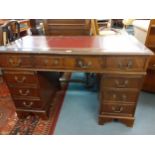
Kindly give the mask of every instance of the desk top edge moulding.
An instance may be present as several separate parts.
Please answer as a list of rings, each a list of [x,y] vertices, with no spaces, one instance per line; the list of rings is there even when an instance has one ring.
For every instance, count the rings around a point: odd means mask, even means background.
[[[12,44],[8,44],[5,46],[0,46],[0,52],[11,53],[33,53],[46,54],[44,53],[53,54],[62,54],[67,55],[71,54],[94,55],[125,55],[153,55],[153,54],[150,49],[149,49],[133,37],[129,35],[130,36],[122,35],[111,35],[109,36],[54,36],[26,36],[11,43]],[[82,52],[79,51],[82,49]]]
[[[109,36],[71,36],[49,37],[43,36],[27,36],[15,41],[5,46],[0,46],[0,67],[2,70],[3,76],[7,84],[15,104],[18,116],[21,117],[31,113],[32,114],[39,115],[47,120],[51,100],[58,88],[59,79],[53,76],[50,80],[38,71],[52,71],[53,74],[60,71],[65,72],[72,72],[77,71],[99,73],[99,98],[100,104],[98,122],[102,124],[116,119],[130,127],[132,127],[135,119],[135,112],[140,91],[143,83],[143,79],[147,68],[150,56],[153,54],[149,49],[130,36],[122,35],[113,35]]]

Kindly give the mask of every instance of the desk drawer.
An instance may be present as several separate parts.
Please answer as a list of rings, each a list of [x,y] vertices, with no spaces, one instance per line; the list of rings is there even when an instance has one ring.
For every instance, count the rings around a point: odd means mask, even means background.
[[[62,57],[50,56],[35,56],[35,68],[52,68],[50,69],[55,68],[64,68],[64,62],[62,61],[64,61]]]
[[[123,89],[119,90],[105,89],[107,90],[103,90],[102,93],[102,100],[106,102],[118,102],[127,103],[129,102],[136,103],[138,95],[138,91],[133,91],[125,90]]]
[[[145,71],[145,67],[146,61],[147,59],[145,57],[131,56],[125,57],[127,56],[110,56],[106,58],[106,69],[110,70],[119,71]]]
[[[33,62],[30,56],[26,55],[18,56],[20,55],[11,55],[7,54],[9,55],[0,55],[0,67],[4,68],[8,67],[9,68],[20,68],[18,67],[23,68],[31,68],[33,66],[32,62]]]
[[[15,87],[17,88],[13,87],[10,87],[10,89],[12,96],[17,97],[40,97],[39,90],[35,88],[21,88]]]
[[[104,104],[101,109],[101,114],[110,113],[111,115],[111,113],[119,115],[122,114],[128,114],[133,115],[134,114],[135,106],[133,105],[118,105],[114,104],[110,105],[108,104]]]
[[[42,104],[41,100],[37,99],[39,100],[33,100],[29,99],[31,100],[26,99],[24,100],[25,99],[17,100],[18,99],[14,100],[15,105],[17,108],[32,109],[36,108],[37,109],[41,109],[43,106],[43,102]]]
[[[143,76],[133,76],[129,75],[131,76],[123,75],[103,75],[101,83],[102,87],[106,87],[119,88],[135,88],[140,89],[143,82]]]
[[[13,71],[4,71],[3,74],[5,79],[9,85],[10,85],[10,84],[19,86],[30,85],[36,85],[38,82],[37,74],[34,72],[29,72]]]
[[[85,57],[80,56],[76,56],[74,57],[66,57],[65,60],[65,65],[66,69],[67,67],[71,69],[84,70],[95,70],[93,71],[99,70],[103,70],[104,64],[105,63],[104,58],[94,57],[96,56],[92,57],[87,56]]]

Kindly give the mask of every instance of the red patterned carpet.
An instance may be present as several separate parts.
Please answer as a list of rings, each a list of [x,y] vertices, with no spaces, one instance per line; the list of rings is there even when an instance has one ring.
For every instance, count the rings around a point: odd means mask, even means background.
[[[53,101],[51,100],[50,116],[48,120],[43,120],[40,118],[36,116],[32,116],[30,115],[23,119],[19,119],[16,114],[14,104],[11,97],[8,89],[5,83],[0,76],[0,134],[3,135],[45,135],[49,135],[53,134],[56,124],[61,107],[62,104],[64,99],[65,93],[67,89],[67,84],[65,84],[63,85],[61,90],[57,92]],[[71,75],[66,76],[69,78],[70,76]]]

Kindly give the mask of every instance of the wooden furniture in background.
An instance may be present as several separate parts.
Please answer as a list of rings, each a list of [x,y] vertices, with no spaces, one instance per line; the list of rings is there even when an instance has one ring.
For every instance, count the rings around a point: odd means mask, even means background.
[[[96,19],[84,19],[80,20],[76,19],[53,19],[43,20],[39,19],[39,20],[34,19],[30,19],[30,24],[32,35],[39,35],[39,31],[43,31],[42,30],[44,26],[45,34],[45,35],[52,36],[59,36],[59,35],[63,36],[68,35],[72,36],[89,35],[97,35],[99,34],[98,29],[99,31],[98,23]],[[52,32],[49,31],[54,31],[54,33]],[[38,30],[39,28],[40,30]]]
[[[20,38],[20,23],[19,25],[18,21],[14,20],[10,20],[8,21],[4,24],[2,26],[2,32],[3,36],[2,41],[3,39],[3,45],[5,45]]]
[[[99,28],[108,28],[109,24],[110,24],[110,20],[108,19],[98,19],[97,22]]]
[[[28,19],[24,19],[26,20],[18,20],[18,21],[20,25],[20,36],[22,37],[28,35],[28,29],[30,29],[30,20]]]
[[[46,19],[48,20],[44,20],[44,23],[45,35],[56,36],[60,35],[64,36],[68,35],[66,36],[78,36],[82,35],[80,36],[87,35],[85,36],[91,35],[93,35],[91,34],[96,32],[94,32],[94,28],[93,26],[93,32],[91,32],[92,30],[91,23],[94,26],[94,21],[92,21],[89,19]]]
[[[3,38],[3,29],[2,25],[6,23],[8,20],[4,19],[0,19],[0,46],[3,45],[4,45]]]
[[[97,20],[95,19],[91,19],[91,35],[95,36],[98,35],[99,35],[99,25]]]
[[[149,57],[152,53],[152,52],[133,38],[133,37],[125,35],[112,35],[108,36],[71,36],[61,37],[33,36],[25,36],[18,44],[18,48],[15,42],[5,47],[0,47],[0,66],[3,71],[3,76],[6,81],[17,109],[17,113],[21,115],[25,115],[29,113],[40,115],[47,117],[52,95],[54,95],[56,88],[55,84],[58,80],[57,78],[53,78],[51,82],[46,77],[41,74],[46,71],[57,72],[89,72],[98,73],[101,75],[100,94],[99,124],[103,124],[110,121],[117,119],[129,126],[133,126],[136,107],[139,94],[143,82],[143,78],[146,73]]]
[[[147,75],[145,77],[143,88],[143,90],[151,92],[154,92],[155,94],[155,55],[151,56],[148,67],[147,71]],[[150,24],[148,30],[146,38],[145,45],[155,53],[155,19],[151,19],[153,20],[150,20]]]
[[[28,34],[28,32],[27,34],[29,27],[30,29],[30,25],[29,20],[5,20],[2,22],[1,20],[0,33],[0,45],[4,45],[8,43],[8,41],[9,41],[13,40],[11,39],[16,40],[16,38],[19,38],[24,36]]]
[[[30,30],[33,36],[34,35],[43,35],[44,33],[44,31],[43,26],[44,28],[43,24],[43,20],[41,19],[30,19]]]
[[[118,28],[116,27],[123,28],[123,21],[122,23],[123,19],[111,19],[111,27],[115,27]]]
[[[36,19],[30,19],[30,28],[32,35],[39,35],[39,33],[37,27],[38,26],[37,23]]]

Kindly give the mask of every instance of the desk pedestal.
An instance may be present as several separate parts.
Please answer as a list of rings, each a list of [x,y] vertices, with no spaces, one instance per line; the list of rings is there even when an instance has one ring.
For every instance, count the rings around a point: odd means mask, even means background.
[[[105,124],[103,123],[114,121],[112,120],[117,120],[125,124],[129,127],[132,127],[135,119],[134,118],[137,102],[142,85],[143,81],[143,76],[141,75],[136,75],[116,74],[103,74],[101,79],[100,98],[100,105],[99,124]]]
[[[4,78],[6,81],[15,104],[17,113],[19,117],[24,117],[28,115],[29,114],[33,114],[41,116],[43,119],[47,119],[49,114],[49,109],[52,103],[52,99],[55,94],[55,93],[59,86],[58,83],[58,78],[54,75],[57,73],[49,73],[50,77],[45,72],[39,73],[41,72],[25,71],[18,71],[4,70],[3,73]]]

